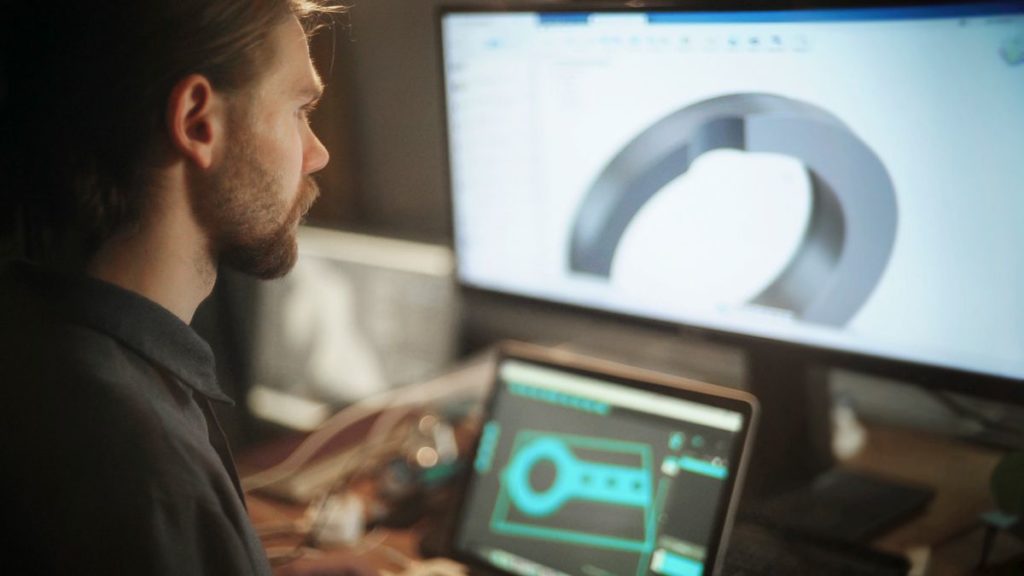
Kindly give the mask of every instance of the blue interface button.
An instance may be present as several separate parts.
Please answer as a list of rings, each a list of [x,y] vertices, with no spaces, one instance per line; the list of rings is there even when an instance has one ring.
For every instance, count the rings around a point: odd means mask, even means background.
[[[703,563],[659,548],[653,555],[651,565],[652,570],[666,576],[703,576]]]

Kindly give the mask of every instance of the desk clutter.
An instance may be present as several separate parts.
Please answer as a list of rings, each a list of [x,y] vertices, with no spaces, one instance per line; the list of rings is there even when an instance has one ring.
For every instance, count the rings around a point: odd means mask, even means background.
[[[489,356],[475,359],[451,375],[390,396],[355,405],[328,420],[277,466],[245,478],[244,484],[254,499],[266,498],[292,510],[305,510],[282,521],[255,523],[275,564],[284,564],[304,556],[342,552],[376,558],[381,574],[401,576],[462,574],[465,567],[449,557],[453,505],[460,497],[458,480],[473,463],[469,461],[485,423],[480,412],[485,384],[493,377],[494,365]],[[911,549],[886,546],[887,553],[867,548],[865,538],[853,538],[857,543],[811,534],[803,528],[769,523],[763,514],[742,514],[733,528],[721,575],[781,574],[912,574],[1013,574],[1005,571],[965,571],[928,571],[938,554],[909,554]],[[801,498],[790,498],[776,506],[791,513],[800,506]],[[939,491],[936,505],[942,509],[950,506]],[[866,533],[875,541],[885,527],[875,528]],[[968,553],[976,563],[981,543]],[[927,497],[913,507],[921,514]],[[913,565],[899,550],[915,558]],[[1001,560],[997,567],[1013,566]]]
[[[280,521],[256,523],[268,549],[276,550],[278,563],[290,562],[301,550],[367,546],[367,536],[377,527],[407,527],[438,511],[447,498],[446,493],[465,460],[479,429],[479,404],[493,366],[485,357],[477,357],[442,378],[374,396],[349,406],[325,421],[275,465],[242,478],[246,492],[258,498],[266,498],[303,513]]]

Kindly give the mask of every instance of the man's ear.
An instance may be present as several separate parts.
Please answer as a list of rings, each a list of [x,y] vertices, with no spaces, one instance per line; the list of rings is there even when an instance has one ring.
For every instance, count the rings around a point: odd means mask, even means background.
[[[215,92],[209,80],[204,76],[197,74],[191,74],[178,82],[173,88],[168,102],[167,127],[173,148],[201,169],[208,169],[214,162],[215,151],[223,138],[225,124],[223,99]]]

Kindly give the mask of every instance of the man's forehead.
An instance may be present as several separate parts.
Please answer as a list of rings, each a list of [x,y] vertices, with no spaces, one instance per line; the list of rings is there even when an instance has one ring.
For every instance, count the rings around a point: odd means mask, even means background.
[[[284,23],[276,29],[271,39],[274,48],[267,76],[285,82],[291,87],[286,90],[300,96],[315,98],[322,94],[324,87],[323,81],[313,65],[310,56],[307,35],[299,22],[293,18]]]

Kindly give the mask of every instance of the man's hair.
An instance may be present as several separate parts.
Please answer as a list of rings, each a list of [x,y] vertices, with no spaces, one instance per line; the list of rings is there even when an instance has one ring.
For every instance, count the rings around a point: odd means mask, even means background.
[[[0,0],[0,151],[1,217],[9,229],[28,227],[49,231],[43,238],[70,236],[85,256],[114,234],[135,221],[147,199],[141,195],[165,139],[168,98],[175,84],[191,73],[207,76],[216,91],[233,94],[251,85],[269,60],[268,39],[276,26],[295,16],[310,33],[323,22],[325,16],[343,9],[329,0],[64,0],[40,3],[22,0]]]

